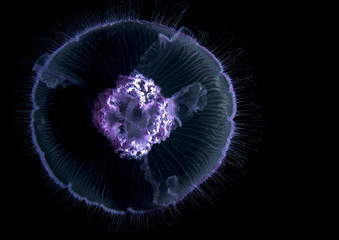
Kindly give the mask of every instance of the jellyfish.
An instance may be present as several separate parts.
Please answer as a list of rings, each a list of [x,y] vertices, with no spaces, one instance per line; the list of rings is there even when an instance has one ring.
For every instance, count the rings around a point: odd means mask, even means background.
[[[235,125],[234,118],[237,110],[235,94],[231,79],[218,59],[206,48],[200,44],[187,28],[183,27],[177,29],[157,22],[128,18],[93,26],[81,32],[60,46],[55,51],[41,55],[34,63],[35,82],[32,91],[31,129],[34,143],[42,163],[48,174],[60,188],[68,189],[74,198],[98,207],[114,215],[135,214],[147,214],[179,204],[211,176],[215,173],[225,159],[233,136]]]

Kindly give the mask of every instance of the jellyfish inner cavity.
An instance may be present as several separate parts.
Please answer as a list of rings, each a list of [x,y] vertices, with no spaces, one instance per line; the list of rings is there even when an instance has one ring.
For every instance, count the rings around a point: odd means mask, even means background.
[[[195,112],[203,110],[207,102],[206,91],[200,83],[194,83],[183,88],[177,92],[170,98],[164,98],[160,92],[160,87],[154,84],[153,80],[145,77],[141,74],[135,72],[128,76],[119,76],[116,83],[116,87],[112,89],[109,88],[99,94],[93,105],[92,115],[93,125],[97,127],[98,131],[107,137],[117,153],[120,153],[120,157],[131,159],[139,159],[148,154],[153,144],[160,143],[170,136],[171,131],[175,129],[177,125],[182,126],[182,121],[192,117]]]

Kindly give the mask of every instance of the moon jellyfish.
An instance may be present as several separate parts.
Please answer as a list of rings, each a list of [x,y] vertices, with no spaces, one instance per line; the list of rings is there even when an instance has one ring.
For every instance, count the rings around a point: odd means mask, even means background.
[[[230,77],[225,73],[219,60],[193,37],[186,28],[175,29],[156,22],[134,19],[121,20],[93,26],[85,30],[60,46],[53,52],[44,54],[35,62],[33,70],[36,74],[32,95],[34,108],[31,113],[31,125],[34,143],[42,162],[50,177],[62,188],[67,188],[74,197],[91,205],[95,205],[112,214],[147,214],[176,205],[209,178],[220,166],[225,158],[231,142],[235,125],[236,101]]]

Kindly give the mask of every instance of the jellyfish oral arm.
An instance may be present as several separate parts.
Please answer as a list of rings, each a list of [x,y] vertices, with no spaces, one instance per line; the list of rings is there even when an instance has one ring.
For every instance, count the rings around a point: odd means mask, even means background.
[[[188,121],[193,115],[199,111],[202,111],[205,107],[207,103],[207,91],[202,84],[198,82],[194,82],[194,83],[186,86],[182,88],[171,97],[171,111],[175,111],[171,114],[173,114],[178,122],[179,126],[182,126],[182,121]]]

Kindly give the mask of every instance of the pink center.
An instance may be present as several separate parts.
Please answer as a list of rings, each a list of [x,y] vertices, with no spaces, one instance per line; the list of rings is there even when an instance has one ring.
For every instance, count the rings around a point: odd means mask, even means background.
[[[107,89],[99,94],[94,103],[92,114],[93,125],[98,128],[99,132],[105,135],[112,144],[116,152],[120,152],[120,157],[125,158],[133,158],[138,159],[148,154],[153,144],[162,142],[169,136],[174,122],[175,114],[172,109],[174,104],[170,98],[164,98],[160,92],[160,87],[155,85],[152,79],[148,79],[140,74],[132,74],[129,76],[119,76],[116,87],[112,89]]]

